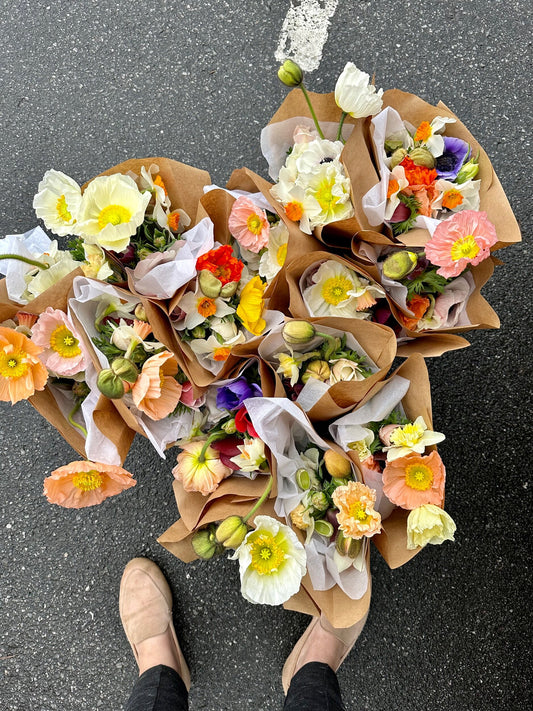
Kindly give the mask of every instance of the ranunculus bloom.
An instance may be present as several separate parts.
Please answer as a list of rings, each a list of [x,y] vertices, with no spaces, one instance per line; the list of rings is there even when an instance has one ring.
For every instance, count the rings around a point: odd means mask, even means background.
[[[15,403],[28,398],[34,394],[35,390],[43,390],[48,378],[48,371],[38,358],[44,350],[34,343],[23,334],[7,327],[0,327],[0,401]]]
[[[225,245],[209,251],[198,258],[196,264],[197,271],[206,270],[210,271],[223,285],[240,280],[244,264],[233,256],[233,251],[230,245]]]
[[[381,515],[373,508],[376,500],[376,492],[360,482],[349,481],[346,485],[340,486],[335,489],[332,496],[333,502],[338,509],[337,518],[340,528],[346,536],[356,539],[373,536],[381,531]]]
[[[267,216],[264,210],[259,208],[247,197],[241,196],[234,202],[228,221],[228,226],[231,233],[241,246],[257,254],[262,249],[268,245],[270,228]]]
[[[140,410],[145,413],[153,420],[160,420],[166,417],[176,408],[182,393],[182,387],[174,377],[178,371],[178,365],[175,357],[168,351],[164,351],[146,360],[131,392],[135,406]]]
[[[260,277],[256,276],[251,279],[245,286],[240,295],[240,301],[236,311],[237,315],[241,320],[245,328],[254,335],[260,335],[264,330],[266,326],[266,322],[262,316],[264,305],[263,295],[266,285],[262,281]]]
[[[215,491],[221,481],[232,474],[232,469],[224,465],[221,461],[219,453],[208,445],[202,458],[201,454],[206,441],[195,441],[181,445],[182,452],[177,456],[177,464],[172,471],[174,477],[181,482],[186,492],[199,492],[206,496]]]
[[[87,363],[85,355],[80,345],[80,339],[79,335],[65,313],[60,310],[48,307],[40,316],[32,331],[32,341],[45,350],[39,357],[48,370],[62,377],[71,377],[85,370]]]
[[[410,510],[414,509],[425,504],[433,504],[439,506],[443,501],[445,478],[445,467],[439,454],[435,450],[427,456],[422,456],[415,453],[388,462],[383,472],[383,489],[385,494],[391,502],[402,508]]]
[[[243,375],[231,382],[218,388],[216,396],[216,405],[218,409],[224,409],[231,411],[241,407],[242,403],[248,398],[253,397],[261,397],[262,393],[261,388],[256,383],[249,383]]]
[[[362,118],[375,115],[381,110],[383,89],[376,92],[376,87],[370,83],[370,78],[368,74],[358,69],[352,62],[348,62],[343,71],[337,80],[335,88],[335,101],[342,111],[355,118]]]
[[[282,604],[299,591],[302,578],[306,571],[306,551],[295,534],[289,527],[270,517],[258,515],[254,519],[255,530],[248,533],[242,544],[230,558],[238,559],[241,583],[241,593],[246,600],[252,603],[275,605]]]
[[[331,367],[330,384],[334,384],[339,382],[354,381],[360,381],[365,379],[365,375],[361,371],[359,364],[351,360],[344,358],[340,358],[330,363]]]
[[[430,544],[436,545],[440,544],[446,540],[454,541],[454,535],[456,526],[452,518],[440,507],[430,504],[426,504],[412,510],[409,515],[407,521],[407,548],[410,550]]]
[[[494,225],[488,220],[485,212],[479,212],[471,210],[465,210],[455,214],[449,218],[440,222],[432,236],[425,246],[425,255],[433,265],[439,266],[437,273],[446,278],[452,278],[460,275],[470,264],[474,266],[490,256],[490,249],[498,240]]]
[[[53,471],[51,475],[44,480],[44,494],[50,503],[54,503],[67,508],[82,508],[98,504],[108,497],[116,495],[129,488],[133,487],[136,483],[129,472],[118,466],[88,461],[75,461]]]

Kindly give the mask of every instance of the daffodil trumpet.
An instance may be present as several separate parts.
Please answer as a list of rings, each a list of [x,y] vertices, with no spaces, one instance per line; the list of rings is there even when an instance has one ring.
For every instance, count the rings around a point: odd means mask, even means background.
[[[9,259],[21,261],[28,264],[36,267],[40,269],[49,269],[50,265],[45,263],[15,254],[4,254],[0,255],[0,259]]]

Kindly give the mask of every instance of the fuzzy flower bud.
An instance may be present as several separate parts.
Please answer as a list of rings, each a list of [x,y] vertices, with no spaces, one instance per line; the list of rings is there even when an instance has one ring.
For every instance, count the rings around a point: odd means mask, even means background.
[[[330,449],[324,453],[324,463],[328,472],[333,478],[344,479],[350,476],[352,471],[350,461],[339,453]]]
[[[314,509],[321,512],[326,511],[329,507],[329,503],[327,495],[321,491],[311,493],[310,502]]]
[[[230,548],[235,549],[239,547],[248,533],[248,528],[240,516],[234,515],[227,518],[219,524],[216,530],[216,540],[224,546],[224,548]]]
[[[147,322],[148,322],[148,320],[145,308],[142,303],[139,303],[135,308],[134,315],[135,313],[135,318],[140,321]]]
[[[208,270],[201,270],[198,277],[199,286],[204,295],[210,298],[217,298],[220,294],[222,287],[222,282]]]
[[[402,250],[389,254],[382,264],[383,271],[383,275],[388,278],[393,280],[398,281],[404,278],[416,268],[418,262],[418,258],[416,254],[408,250]]]
[[[122,380],[132,384],[135,383],[138,377],[139,373],[137,366],[131,361],[125,358],[119,357],[114,360],[111,365],[111,369],[115,375],[119,377]]]
[[[460,184],[467,182],[469,180],[473,180],[477,175],[479,171],[479,166],[477,158],[472,158],[461,167],[455,179],[455,183]]]
[[[97,386],[101,393],[111,399],[119,399],[124,396],[125,390],[124,385],[121,378],[115,374],[111,368],[101,370],[97,379]]]
[[[350,558],[355,559],[361,550],[362,543],[362,539],[355,539],[345,536],[343,532],[339,530],[336,537],[335,546],[337,551],[340,555],[347,556]]]
[[[215,530],[216,528],[214,524],[210,524],[207,528],[195,532],[192,538],[192,545],[195,552],[199,557],[206,560],[210,559],[215,555],[223,551],[217,542],[215,534]]]
[[[318,360],[313,360],[307,367],[301,378],[302,381],[305,385],[309,379],[312,378],[325,382],[329,378],[331,373],[329,365],[326,361]]]
[[[409,153],[409,157],[416,165],[425,167],[431,169],[435,167],[435,159],[431,152],[425,147],[420,146],[415,148]]]
[[[405,148],[397,148],[393,153],[391,157],[391,161],[390,166],[391,170],[401,163],[401,161],[409,154]]]
[[[300,67],[292,60],[286,59],[278,70],[278,77],[282,83],[290,87],[297,87],[303,82],[303,73]]]
[[[303,320],[295,320],[286,323],[283,328],[282,335],[285,342],[290,345],[305,344],[311,341],[315,335],[315,327],[310,323]]]
[[[384,141],[384,147],[388,155],[392,154],[398,149],[403,148],[403,144],[402,140],[394,139],[389,139]]]
[[[237,430],[235,422],[235,418],[233,418],[227,421],[221,426],[224,431],[225,432],[229,435],[236,434]]]

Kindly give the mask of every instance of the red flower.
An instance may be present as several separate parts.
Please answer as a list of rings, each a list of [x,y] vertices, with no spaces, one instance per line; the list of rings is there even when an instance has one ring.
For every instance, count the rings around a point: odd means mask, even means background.
[[[206,270],[210,271],[224,285],[228,283],[240,280],[244,264],[234,257],[232,249],[230,245],[225,245],[210,251],[199,257],[196,264],[197,271]]]
[[[229,436],[221,440],[217,440],[211,443],[211,447],[220,454],[220,459],[224,465],[235,471],[239,470],[239,466],[231,462],[231,458],[240,455],[241,451],[237,447],[244,444],[244,439],[233,436]]]
[[[258,438],[258,434],[253,426],[248,413],[244,405],[235,415],[235,425],[238,431],[242,433],[247,433],[251,437]]]

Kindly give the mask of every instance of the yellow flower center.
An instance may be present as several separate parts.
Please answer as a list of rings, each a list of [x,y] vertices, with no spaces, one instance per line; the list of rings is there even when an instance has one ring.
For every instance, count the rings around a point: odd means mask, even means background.
[[[286,260],[287,254],[287,243],[284,243],[278,248],[276,256],[276,260],[279,266],[283,266]]]
[[[363,524],[367,523],[370,517],[361,501],[356,501],[351,503],[349,507],[349,514],[350,518],[354,519]]]
[[[348,292],[353,286],[352,282],[346,276],[338,276],[326,279],[322,287],[322,296],[326,303],[333,305],[337,305],[348,298]]]
[[[429,489],[432,485],[433,481],[433,473],[430,467],[420,463],[408,465],[405,470],[405,481],[408,486],[414,489],[422,491]]]
[[[433,132],[430,123],[424,120],[418,127],[414,137],[415,142],[421,141],[423,142],[429,139]]]
[[[332,209],[338,201],[340,197],[332,195],[332,189],[334,185],[334,180],[323,179],[321,182],[315,194],[315,197],[320,206],[323,211],[328,211]]]
[[[255,235],[259,235],[263,228],[263,222],[260,216],[256,214],[253,214],[248,217],[247,222],[247,229]]]
[[[101,230],[108,224],[116,225],[129,222],[133,214],[126,208],[120,205],[108,205],[100,211],[98,218],[98,225]]]
[[[68,209],[65,197],[64,195],[61,195],[57,201],[56,208],[57,213],[59,218],[64,222],[68,223],[72,220],[72,216]]]
[[[50,348],[59,354],[62,358],[71,358],[79,356],[82,352],[79,346],[79,341],[65,325],[61,324],[55,328],[50,337]]]
[[[0,376],[7,378],[17,379],[25,375],[28,369],[28,365],[26,361],[26,353],[22,351],[8,353],[4,352],[0,352]]]
[[[358,441],[351,442],[348,444],[348,448],[356,452],[361,462],[362,462],[369,457],[371,453],[365,441],[363,439]]]
[[[90,491],[100,488],[103,482],[103,477],[97,470],[91,470],[87,472],[81,472],[74,474],[72,482],[75,487],[83,491]]]
[[[259,575],[267,575],[277,571],[279,567],[285,559],[285,553],[282,547],[276,541],[270,532],[261,532],[253,542],[250,551],[252,560],[250,565]]]
[[[454,189],[450,189],[444,193],[442,203],[443,207],[448,209],[452,209],[462,204],[464,200],[463,195],[458,190]]]
[[[423,436],[425,431],[421,424],[409,423],[394,430],[390,435],[390,440],[393,445],[404,447],[412,447],[419,443]]]
[[[452,260],[457,261],[462,258],[472,259],[476,257],[480,250],[480,248],[475,239],[474,235],[469,235],[455,241],[451,248],[451,256]]]

